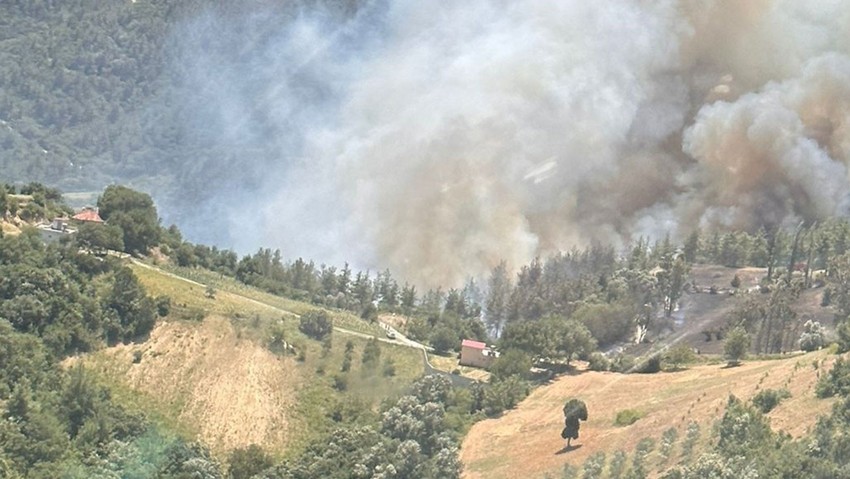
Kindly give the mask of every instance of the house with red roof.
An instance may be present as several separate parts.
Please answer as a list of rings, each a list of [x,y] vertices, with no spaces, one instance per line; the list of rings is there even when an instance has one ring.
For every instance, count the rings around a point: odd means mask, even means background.
[[[483,368],[489,368],[493,362],[500,354],[492,348],[488,346],[483,342],[467,339],[463,339],[461,346],[461,354],[459,364],[465,366],[469,366]]]
[[[104,221],[99,215],[97,208],[89,207],[85,207],[72,217],[72,219],[79,222],[98,223],[104,223]]]

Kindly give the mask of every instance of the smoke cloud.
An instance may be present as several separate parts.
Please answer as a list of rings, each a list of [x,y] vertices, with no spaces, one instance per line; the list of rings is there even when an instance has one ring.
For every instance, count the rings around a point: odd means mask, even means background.
[[[734,0],[487,1],[389,0],[365,3],[342,13],[319,8],[270,13],[259,8],[238,22],[211,11],[188,20],[175,40],[185,96],[174,100],[191,114],[203,110],[203,138],[241,152],[210,160],[208,166],[217,176],[241,178],[228,186],[227,206],[216,205],[230,218],[228,236],[213,238],[247,252],[260,246],[280,247],[286,257],[303,256],[334,264],[349,261],[362,268],[384,269],[424,286],[455,285],[468,276],[483,275],[503,259],[515,267],[541,254],[598,241],[620,244],[638,236],[678,238],[696,228],[758,228],[847,214],[850,207],[850,5],[843,1]],[[221,45],[198,41],[213,35]],[[189,234],[210,235],[200,227]]]

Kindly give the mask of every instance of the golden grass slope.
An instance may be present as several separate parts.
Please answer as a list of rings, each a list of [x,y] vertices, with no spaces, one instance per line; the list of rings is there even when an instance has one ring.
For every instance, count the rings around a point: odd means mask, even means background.
[[[277,356],[248,340],[240,339],[229,320],[214,316],[205,319],[202,323],[162,322],[155,329],[147,342],[136,345],[119,346],[102,351],[85,362],[106,377],[117,378],[132,390],[160,403],[159,411],[163,411],[218,454],[236,447],[258,444],[272,451],[284,450],[289,440],[287,422],[301,381],[293,358]],[[141,353],[141,361],[133,364],[134,354]]]
[[[677,427],[681,443],[689,420],[700,423],[704,443],[714,421],[720,418],[730,393],[747,401],[760,390],[786,388],[793,394],[769,414],[772,427],[800,437],[813,426],[818,415],[828,413],[833,402],[814,398],[814,388],[819,372],[826,371],[833,360],[825,351],[782,359],[765,361],[748,361],[739,367],[726,368],[721,365],[704,365],[677,372],[668,372],[649,375],[583,371],[559,378],[550,385],[537,389],[515,409],[498,418],[481,421],[473,426],[462,445],[461,458],[465,466],[464,477],[469,479],[559,476],[565,464],[579,465],[592,454],[601,451],[609,455],[619,449],[631,454],[639,440],[646,437],[659,441],[663,432],[670,427]],[[579,448],[564,452],[565,443],[560,437],[563,421],[562,407],[568,398],[579,397],[588,405],[589,420],[581,425],[580,438],[574,442]],[[617,411],[634,408],[644,416],[631,426],[618,427],[613,424]],[[660,466],[650,458],[649,464],[656,468]]]

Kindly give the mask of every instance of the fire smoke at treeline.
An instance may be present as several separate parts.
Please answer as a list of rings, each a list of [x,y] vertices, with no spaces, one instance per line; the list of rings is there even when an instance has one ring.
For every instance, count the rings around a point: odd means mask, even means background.
[[[261,194],[248,200],[240,194],[240,218],[232,234],[237,248],[280,247],[286,256],[303,256],[334,263],[354,260],[358,266],[392,270],[421,285],[458,284],[465,276],[485,273],[503,259],[515,267],[538,255],[596,241],[620,244],[640,236],[681,238],[694,228],[731,228],[752,230],[845,214],[848,208],[850,144],[850,4],[838,1],[559,1],[438,1],[392,0],[363,4],[343,21],[308,13],[278,26],[265,25],[244,51],[254,70],[221,63],[207,47],[184,45],[196,68],[183,71],[184,79],[201,98],[210,94],[213,113],[206,125],[226,137],[272,143],[280,152],[279,159],[262,165]],[[190,32],[221,28],[214,16],[188,23]],[[262,216],[253,228],[244,226],[245,204]],[[246,42],[235,29],[224,33],[224,41]]]

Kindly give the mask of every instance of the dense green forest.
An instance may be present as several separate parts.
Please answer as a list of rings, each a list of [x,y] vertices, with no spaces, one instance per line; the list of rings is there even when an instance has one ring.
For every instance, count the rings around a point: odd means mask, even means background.
[[[291,154],[266,140],[268,134],[282,138],[287,132],[259,113],[240,120],[257,135],[224,135],[232,118],[222,117],[214,105],[224,93],[248,104],[268,93],[274,82],[247,83],[241,91],[217,92],[210,73],[198,71],[197,60],[202,52],[219,70],[212,75],[226,75],[225,64],[235,72],[257,67],[245,53],[247,49],[271,49],[274,34],[307,3],[335,18],[344,18],[353,12],[358,2],[341,0],[295,2],[260,0],[246,2],[153,0],[149,1],[11,1],[0,2],[0,165],[6,182],[23,183],[37,181],[69,191],[98,191],[112,182],[130,183],[154,195],[160,205],[182,224],[204,229],[205,222],[216,215],[224,203],[215,199],[256,186],[268,170],[266,166]],[[208,207],[210,211],[187,211],[186,203]],[[252,14],[259,9],[266,13],[262,20]],[[218,228],[205,231],[213,239]],[[280,72],[267,72],[265,78]]]

